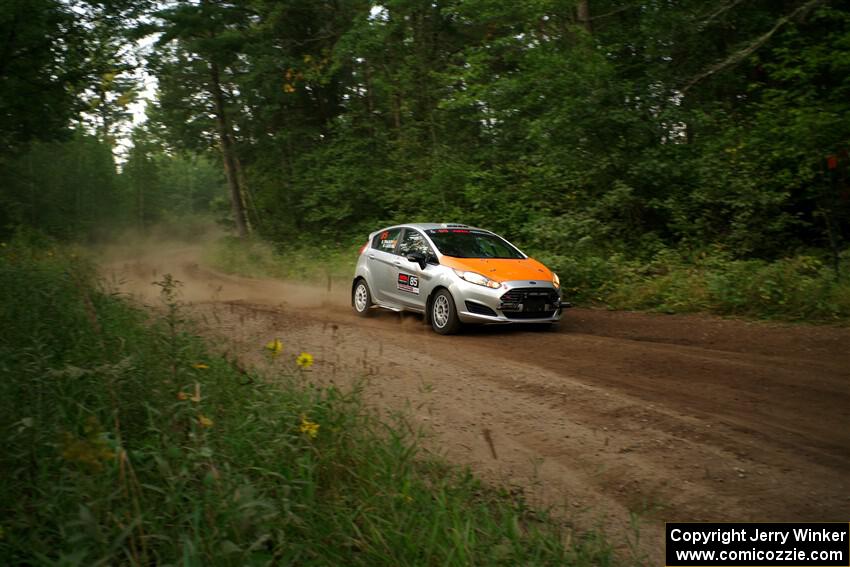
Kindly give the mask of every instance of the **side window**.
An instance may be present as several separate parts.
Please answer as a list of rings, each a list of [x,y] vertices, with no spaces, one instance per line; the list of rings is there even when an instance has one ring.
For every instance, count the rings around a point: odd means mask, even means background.
[[[402,229],[399,228],[384,230],[377,234],[373,239],[371,247],[374,249],[390,253],[393,253],[399,238]]]
[[[417,231],[412,229],[406,229],[397,253],[400,255],[405,256],[413,252],[420,252],[426,256],[426,257],[432,255],[430,248],[423,235]]]

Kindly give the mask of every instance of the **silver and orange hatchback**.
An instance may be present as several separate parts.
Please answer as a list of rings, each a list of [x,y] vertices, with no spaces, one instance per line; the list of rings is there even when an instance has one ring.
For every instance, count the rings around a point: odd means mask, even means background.
[[[489,231],[460,224],[417,223],[391,226],[372,233],[360,252],[352,285],[352,306],[359,315],[366,315],[374,308],[423,313],[434,330],[442,335],[456,333],[463,323],[553,323],[560,320],[564,309],[570,305],[561,300],[561,290],[558,276],[541,263],[529,257],[503,238]]]

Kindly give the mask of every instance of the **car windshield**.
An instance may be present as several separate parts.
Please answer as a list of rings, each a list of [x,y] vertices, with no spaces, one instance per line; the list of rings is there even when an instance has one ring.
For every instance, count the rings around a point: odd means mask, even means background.
[[[501,238],[488,232],[465,229],[433,229],[427,231],[428,235],[439,250],[443,255],[460,258],[521,259],[525,257],[515,248]]]

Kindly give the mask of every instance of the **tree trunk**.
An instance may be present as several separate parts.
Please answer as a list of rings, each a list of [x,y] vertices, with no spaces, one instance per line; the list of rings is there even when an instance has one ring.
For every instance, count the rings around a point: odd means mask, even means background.
[[[592,32],[591,20],[590,13],[589,4],[589,0],[579,0],[577,7],[577,19],[580,25],[582,25],[588,33]]]
[[[372,83],[371,65],[367,60],[364,64],[365,73],[366,107],[368,117],[367,122],[370,134],[370,137],[373,141],[376,137],[375,126],[374,122],[375,118],[375,114],[374,93]]]
[[[231,207],[239,238],[245,239],[249,232],[235,158],[232,139],[226,113],[223,93],[220,81],[220,72],[218,66],[215,62],[210,62],[211,88],[215,106],[216,119],[219,135],[219,144],[223,160],[227,182],[230,190]]]
[[[236,168],[238,184],[239,184],[241,201],[245,216],[246,226],[248,233],[254,232],[254,227],[251,222],[251,213],[254,213],[255,222],[259,220],[256,207],[255,207],[248,189],[246,178],[242,166],[241,161],[236,154],[234,160]],[[233,139],[231,130],[231,140]]]
[[[144,185],[140,178],[136,178],[135,181],[136,194],[137,216],[138,229],[140,234],[144,234],[145,230],[144,213]]]
[[[112,144],[110,136],[110,120],[108,115],[107,100],[107,92],[102,88],[99,93],[99,98],[100,102],[99,107],[102,123],[101,127],[102,129],[102,140],[107,143]]]
[[[396,84],[395,89],[392,95],[392,110],[394,125],[398,135],[400,135],[401,125],[401,98],[398,92],[398,88]]]

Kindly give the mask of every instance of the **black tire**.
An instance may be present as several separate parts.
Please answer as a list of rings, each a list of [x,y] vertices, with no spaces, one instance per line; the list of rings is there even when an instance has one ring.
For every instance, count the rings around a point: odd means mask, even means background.
[[[360,278],[355,283],[352,289],[352,306],[354,310],[358,315],[363,317],[368,316],[371,312],[372,301],[371,294],[368,285],[364,279]],[[358,293],[362,294],[358,297]]]
[[[439,334],[448,335],[456,333],[460,330],[461,325],[453,298],[449,291],[445,289],[440,289],[434,295],[430,303],[428,314],[428,318],[431,324],[432,329]]]

